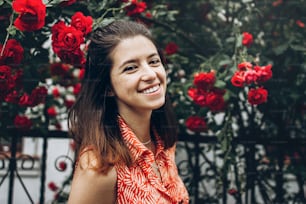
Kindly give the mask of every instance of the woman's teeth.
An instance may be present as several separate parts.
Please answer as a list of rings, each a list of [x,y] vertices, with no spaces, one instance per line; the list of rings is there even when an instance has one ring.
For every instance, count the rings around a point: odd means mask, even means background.
[[[158,90],[159,89],[159,85],[158,85],[156,86],[155,86],[151,88],[145,90],[141,93],[148,94],[152,93]]]

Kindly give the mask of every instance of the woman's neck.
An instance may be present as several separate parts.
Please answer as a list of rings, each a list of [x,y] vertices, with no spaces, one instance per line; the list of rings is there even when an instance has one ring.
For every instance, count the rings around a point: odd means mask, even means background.
[[[128,113],[130,114],[124,113],[120,113],[120,115],[124,120],[127,124],[132,130],[140,141],[141,142],[143,143],[149,141],[151,138],[150,134],[150,130],[151,124],[150,125],[151,118],[151,114],[134,114]]]

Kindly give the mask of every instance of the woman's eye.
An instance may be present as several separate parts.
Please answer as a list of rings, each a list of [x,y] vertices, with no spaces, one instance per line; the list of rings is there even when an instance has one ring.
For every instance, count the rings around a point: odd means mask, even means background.
[[[125,67],[123,71],[125,72],[128,71],[132,71],[137,68],[135,65],[133,65]]]
[[[150,64],[157,65],[159,65],[161,61],[159,60],[161,59],[154,59],[150,61]]]

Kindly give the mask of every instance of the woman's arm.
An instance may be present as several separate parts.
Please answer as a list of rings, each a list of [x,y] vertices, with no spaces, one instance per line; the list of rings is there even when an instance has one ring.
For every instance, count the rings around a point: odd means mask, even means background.
[[[69,204],[114,204],[116,201],[116,184],[117,176],[115,168],[112,168],[107,174],[103,174],[98,172],[94,169],[98,164],[97,160],[92,151],[88,151],[83,153],[79,160],[79,162],[76,168],[72,183],[68,203]]]

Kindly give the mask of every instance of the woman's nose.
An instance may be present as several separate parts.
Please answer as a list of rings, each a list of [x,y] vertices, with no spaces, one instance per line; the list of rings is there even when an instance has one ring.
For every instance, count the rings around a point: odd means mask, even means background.
[[[156,76],[156,72],[154,70],[151,66],[148,65],[150,64],[146,64],[142,66],[142,74],[141,79],[144,81],[150,81],[155,80]]]

